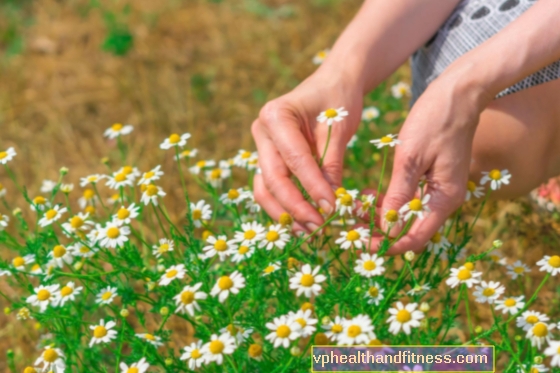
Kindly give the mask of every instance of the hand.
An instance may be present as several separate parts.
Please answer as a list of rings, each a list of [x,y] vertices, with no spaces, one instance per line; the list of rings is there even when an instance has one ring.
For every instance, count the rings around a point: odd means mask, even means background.
[[[262,174],[255,177],[254,186],[255,199],[267,212],[272,218],[277,219],[285,211],[295,219],[294,230],[311,232],[318,228],[325,220],[310,202],[306,201],[290,176],[295,176],[312,199],[326,213],[334,212],[335,200],[334,191],[341,183],[344,151],[348,142],[358,127],[362,109],[362,87],[320,69],[291,92],[267,103],[262,109],[258,118],[253,122],[252,133],[257,145]],[[327,141],[328,126],[324,123],[317,123],[317,116],[326,109],[343,107],[350,113],[343,121],[332,124],[332,130],[328,149],[323,160],[322,168],[317,165],[322,155]]]

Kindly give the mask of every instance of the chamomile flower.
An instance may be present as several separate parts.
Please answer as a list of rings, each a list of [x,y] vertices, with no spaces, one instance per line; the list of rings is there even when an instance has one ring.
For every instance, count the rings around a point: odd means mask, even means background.
[[[6,189],[2,183],[0,183],[0,198],[4,198],[6,196],[7,192],[7,190]]]
[[[54,207],[45,212],[45,213],[41,219],[39,220],[39,224],[41,227],[45,227],[50,225],[61,218],[63,214],[67,212],[67,208],[64,207],[62,208],[56,204]]]
[[[340,317],[341,316],[336,316],[334,320],[331,320],[327,323],[322,326],[325,331],[325,335],[331,340],[333,340],[333,341],[337,339],[339,334],[344,330],[344,326],[343,325],[346,320]]]
[[[62,268],[66,264],[71,264],[73,260],[73,256],[70,250],[68,250],[65,246],[61,245],[56,245],[48,254],[52,261],[58,268]]]
[[[188,159],[196,157],[198,153],[198,149],[194,149],[188,150],[189,149],[185,150],[184,150],[179,153],[177,157],[176,155],[175,158],[178,162],[178,160],[187,158]]]
[[[380,112],[378,108],[373,106],[371,106],[363,109],[361,117],[362,121],[370,121],[379,117],[380,116]]]
[[[379,305],[380,301],[384,299],[384,293],[385,289],[381,288],[380,287],[378,283],[372,283],[366,292],[364,297],[368,300],[367,303],[370,304]]]
[[[172,240],[164,238],[160,239],[158,244],[152,246],[152,254],[157,258],[158,258],[164,254],[170,252],[174,250],[174,244],[173,240]]]
[[[412,199],[411,201],[407,203],[399,209],[399,213],[404,216],[404,221],[408,221],[415,214],[419,219],[423,219],[431,210],[429,209],[428,204],[431,196],[429,194],[425,194],[422,199],[416,198]]]
[[[251,257],[255,251],[255,250],[254,246],[252,246],[238,245],[231,249],[229,253],[231,257],[231,261],[235,263],[238,263]]]
[[[505,292],[505,287],[498,282],[491,281],[487,282],[486,281],[482,281],[479,286],[475,286],[475,291],[472,293],[475,297],[476,302],[481,303],[485,303],[492,304]]]
[[[526,272],[527,273],[530,273],[530,268],[518,259],[513,265],[509,265],[505,268],[507,268],[507,274],[514,280],[518,278],[516,277],[524,276]]]
[[[193,174],[197,175],[202,171],[215,166],[216,162],[213,160],[200,160],[193,166],[189,168],[189,171]]]
[[[51,205],[50,203],[45,197],[41,196],[36,196],[32,201],[32,203],[30,207],[32,211],[43,211],[48,209]]]
[[[192,136],[188,133],[181,134],[183,135],[173,134],[171,135],[167,138],[160,144],[160,148],[165,150],[170,149],[176,147],[183,147],[187,144],[187,140]]]
[[[41,268],[40,264],[36,263],[30,267],[30,273],[35,275],[39,275],[43,274],[42,268]]]
[[[242,168],[246,168],[247,167],[250,160],[257,157],[257,153],[248,151],[241,149],[243,150],[239,150],[238,154],[233,158],[233,161],[234,165]]]
[[[110,188],[117,190],[126,186],[133,186],[133,179],[130,177],[121,172],[119,173],[115,173],[111,176],[106,176],[107,182],[106,180],[106,185]]]
[[[15,269],[19,271],[24,271],[25,269],[25,265],[32,263],[35,261],[35,255],[31,254],[27,254],[29,255],[15,257],[12,261],[12,264]]]
[[[406,294],[411,296],[418,295],[428,292],[430,289],[431,291],[431,287],[430,285],[425,283],[426,284],[418,285],[420,284],[415,285],[412,289],[406,292]]]
[[[484,187],[478,186],[474,182],[469,180],[467,183],[466,194],[465,201],[469,201],[474,195],[475,198],[479,198],[484,195],[483,188]]]
[[[239,290],[245,287],[245,279],[241,273],[236,271],[229,275],[224,275],[220,277],[214,286],[211,291],[211,296],[217,296],[221,304],[229,297],[230,293],[234,294],[238,294]]]
[[[355,201],[359,190],[345,190],[345,192],[337,193],[336,204],[336,209],[339,213],[342,216],[346,214],[352,216],[354,210],[356,206]],[[338,188],[341,189],[343,188]]]
[[[375,196],[370,194],[368,195],[362,195],[360,199],[361,199],[361,205],[358,209],[356,213],[359,217],[363,218],[369,215],[371,212],[375,198]]]
[[[246,195],[243,189],[241,188],[237,188],[239,189],[230,189],[228,192],[221,195],[219,200],[223,203],[226,204],[238,205],[239,204],[245,199]]]
[[[142,178],[139,180],[138,185],[147,184],[145,185],[150,184],[155,181],[160,179],[164,174],[164,172],[160,170],[161,166],[160,164],[153,169],[143,174]]]
[[[85,232],[91,229],[94,224],[92,221],[88,220],[90,214],[86,213],[78,213],[69,219],[68,222],[63,223],[62,225],[65,234],[77,234]]]
[[[46,194],[51,193],[58,184],[56,181],[46,179],[42,181],[42,184],[40,188],[40,192]]]
[[[68,301],[74,301],[77,295],[82,291],[83,287],[76,287],[74,282],[70,281],[66,285],[62,287],[58,293],[56,298],[53,303],[54,306],[63,306]]]
[[[200,227],[203,225],[203,221],[210,220],[212,217],[212,211],[211,206],[203,200],[199,200],[196,204],[190,202],[190,212],[193,223],[196,227]]]
[[[183,264],[177,264],[179,265],[174,265],[168,268],[165,272],[160,279],[159,284],[161,286],[166,286],[170,284],[173,280],[178,279],[183,279],[185,275],[186,272],[185,267]]]
[[[315,54],[312,60],[313,64],[317,65],[321,65],[330,53],[330,49],[327,48],[320,51]]]
[[[340,232],[340,238],[335,241],[336,244],[340,245],[340,248],[345,250],[350,248],[357,249],[362,249],[369,239],[369,231],[363,227],[359,227],[348,231],[344,231]]]
[[[397,135],[389,134],[377,139],[372,140],[369,142],[373,144],[379,149],[380,149],[386,146],[393,147],[397,145],[401,144],[401,141],[397,139]]]
[[[540,350],[545,342],[549,343],[551,339],[551,331],[555,328],[556,324],[547,324],[543,322],[538,322],[527,331],[526,338],[531,340],[531,345],[536,348]]]
[[[343,331],[337,335],[337,341],[339,345],[344,345],[367,344],[371,340],[376,338],[374,331],[374,327],[369,316],[362,314],[360,314],[349,320],[343,320]]]
[[[324,282],[326,278],[323,274],[319,274],[320,266],[316,266],[313,270],[309,264],[305,264],[294,276],[290,278],[290,289],[297,290],[295,295],[299,296],[303,293],[309,299],[312,295],[317,295],[321,291],[321,287],[320,283]]]
[[[252,191],[246,191],[245,194],[245,208],[251,213],[257,213],[261,211],[261,206],[257,203],[255,199],[254,194]]]
[[[506,265],[507,263],[507,261],[499,251],[493,250],[495,251],[490,252],[488,256],[489,259],[494,263],[502,265]]]
[[[74,187],[74,184],[62,184],[60,188],[60,191],[63,193],[68,194],[73,191]]]
[[[495,300],[496,306],[496,310],[501,310],[505,314],[509,313],[509,314],[513,315],[517,313],[525,306],[525,302],[523,300],[525,296],[521,296],[517,297],[508,297],[502,300]]]
[[[304,310],[301,309],[296,312],[289,312],[288,317],[300,324],[300,331],[301,337],[304,338],[312,335],[316,330],[315,324],[317,324],[318,320],[312,317],[312,312],[310,309]]]
[[[129,241],[128,236],[131,232],[129,227],[125,226],[121,226],[114,222],[110,222],[99,232],[99,236],[98,238],[99,242],[102,247],[115,248],[124,246],[125,242]]]
[[[166,194],[161,187],[151,184],[149,184],[143,193],[141,198],[141,202],[146,206],[150,204],[150,203],[156,206],[158,205],[158,197],[164,197]]]
[[[137,167],[135,167],[127,165],[122,167],[116,172],[118,173],[122,173],[133,181],[141,175],[141,173]]]
[[[459,268],[451,268],[451,273],[449,277],[446,281],[446,284],[452,288],[454,288],[458,285],[462,284],[466,284],[469,289],[475,284],[479,283],[481,281],[476,277],[480,277],[482,273],[474,271],[474,266],[470,262]]]
[[[418,327],[420,326],[420,320],[424,318],[424,313],[416,309],[419,305],[416,303],[411,303],[404,306],[402,302],[397,302],[395,308],[390,308],[388,312],[392,315],[388,318],[387,323],[390,323],[389,330],[392,333],[396,335],[402,329],[408,336],[411,332],[411,328]]]
[[[79,205],[81,209],[84,209],[88,206],[94,206],[97,201],[97,197],[95,191],[91,189],[85,189],[82,195],[83,196],[78,199],[78,205]]]
[[[206,241],[208,245],[203,248],[205,258],[211,258],[217,255],[221,261],[225,260],[229,254],[230,251],[236,247],[233,241],[228,241],[227,236],[221,235],[216,238],[215,236],[209,236]]]
[[[203,354],[201,350],[202,350],[203,343],[200,339],[198,342],[194,342],[187,346],[183,348],[184,353],[180,356],[180,360],[186,360],[188,364],[188,368],[192,371],[201,366],[205,363],[205,359]]]
[[[248,328],[246,329],[236,323],[237,324],[230,324],[226,327],[220,329],[220,333],[228,333],[235,338],[237,346],[241,345],[244,342],[250,337],[253,332],[253,328]]]
[[[526,331],[530,329],[539,322],[543,323],[547,323],[549,321],[549,317],[542,313],[535,311],[531,311],[529,310],[522,313],[520,317],[519,315],[516,320],[517,327],[519,327]]]
[[[343,118],[347,116],[348,116],[348,111],[345,110],[343,106],[337,109],[333,108],[330,108],[320,113],[320,114],[317,118],[317,122],[322,123],[326,122],[327,126],[331,126],[334,122],[340,122],[345,119]]]
[[[81,187],[85,187],[90,184],[93,185],[97,184],[100,180],[104,179],[106,177],[103,175],[97,174],[94,174],[87,176],[80,179],[80,185]]]
[[[383,224],[388,228],[386,229],[391,229],[395,226],[399,226],[402,225],[402,216],[397,210],[391,209],[389,209],[384,211],[383,218]]]
[[[65,356],[62,350],[51,345],[45,347],[45,349],[42,353],[40,357],[35,361],[34,365],[38,367],[42,365],[41,371],[45,372],[62,373],[66,370]]]
[[[355,144],[356,144],[358,140],[358,136],[354,134],[348,142],[346,146],[348,148],[353,148]]]
[[[540,266],[540,271],[545,271],[549,273],[553,276],[556,276],[559,272],[560,274],[560,257],[559,255],[555,255],[551,256],[545,255],[541,260],[537,262],[537,265]]]
[[[104,319],[101,319],[98,325],[93,325],[89,327],[92,331],[92,337],[89,344],[90,349],[93,345],[101,343],[108,343],[115,339],[117,335],[117,331],[112,329],[117,325],[114,321],[109,321],[105,323]]]
[[[500,189],[503,184],[508,185],[510,181],[511,175],[507,169],[502,170],[494,169],[488,172],[482,172],[483,176],[480,181],[480,185],[484,185],[490,181],[490,187],[492,190],[496,190]]]
[[[228,333],[223,333],[220,335],[213,334],[208,342],[202,347],[201,351],[205,358],[206,362],[216,362],[216,364],[220,365],[223,363],[224,355],[230,355],[235,351],[236,347],[235,339]]]
[[[98,250],[98,249],[93,246],[93,244],[87,244],[87,245],[81,242],[76,242],[76,243],[67,247],[67,249],[71,254],[72,256],[85,258],[89,258],[93,257]]]
[[[275,348],[282,346],[287,349],[290,345],[291,341],[298,339],[301,335],[301,326],[298,322],[288,315],[282,315],[282,316],[274,318],[272,322],[267,323],[266,327],[272,332],[264,338],[273,344]]]
[[[544,355],[552,357],[550,364],[550,366],[555,367],[553,366],[560,367],[560,341],[550,341],[549,343],[549,347],[547,347],[544,351]]]
[[[198,283],[191,286],[189,285],[185,286],[182,291],[173,298],[176,302],[177,307],[174,313],[187,313],[191,316],[194,316],[195,311],[200,311],[200,307],[197,301],[206,299],[208,295],[204,292],[198,290],[202,287],[202,283]]]
[[[223,180],[231,176],[231,171],[229,167],[225,168],[220,167],[218,168],[214,168],[210,170],[205,171],[205,173],[206,181],[215,188],[218,188],[222,186]]]
[[[130,134],[133,130],[133,126],[131,125],[124,125],[120,123],[116,123],[104,131],[104,136],[109,138],[110,139],[114,139],[120,136],[126,135]]]
[[[123,206],[120,207],[116,214],[113,215],[112,220],[119,225],[126,224],[130,224],[132,219],[138,218],[139,214],[140,206],[137,206],[133,203],[127,207]]]
[[[133,363],[129,366],[123,362],[120,363],[119,367],[121,371],[121,373],[144,373],[149,369],[150,365],[143,356],[138,362]]]
[[[449,245],[450,244],[448,240],[444,235],[444,227],[442,227],[431,237],[426,246],[429,252],[432,252],[436,255],[440,253],[442,249],[445,250]]]
[[[354,271],[364,277],[369,278],[381,275],[386,270],[383,266],[384,260],[382,257],[378,257],[377,254],[371,254],[364,252],[362,252],[359,259],[356,260],[356,266],[354,267]]]
[[[391,87],[391,92],[393,97],[397,99],[401,99],[402,97],[406,97],[410,96],[411,92],[411,90],[410,85],[404,82],[399,82]]]
[[[30,296],[25,301],[33,306],[38,306],[42,314],[45,311],[49,304],[54,303],[56,300],[58,290],[60,286],[58,284],[54,285],[47,285],[49,286],[40,285],[34,289],[34,294]]]
[[[139,338],[144,340],[150,344],[157,348],[158,347],[162,346],[163,344],[161,337],[153,335],[154,334],[148,333],[138,333],[135,335]]]
[[[246,246],[256,246],[259,242],[265,238],[265,228],[260,224],[256,222],[249,223],[243,223],[241,226],[242,232],[236,232],[233,241],[237,242],[241,245]]]
[[[97,294],[96,299],[96,303],[102,305],[107,304],[111,304],[114,300],[118,294],[117,292],[117,288],[115,287],[107,286],[109,287],[104,288]]]
[[[0,151],[0,164],[5,165],[14,158],[17,154],[13,147],[11,147],[4,151]]]
[[[278,261],[276,262],[272,262],[261,272],[263,272],[262,276],[267,276],[276,271],[280,269],[281,265],[282,264]]]
[[[268,252],[274,248],[284,249],[285,246],[290,239],[290,235],[287,233],[287,229],[278,223],[277,225],[272,225],[268,227],[268,231],[264,235],[264,236],[258,245],[259,248],[265,248]]]

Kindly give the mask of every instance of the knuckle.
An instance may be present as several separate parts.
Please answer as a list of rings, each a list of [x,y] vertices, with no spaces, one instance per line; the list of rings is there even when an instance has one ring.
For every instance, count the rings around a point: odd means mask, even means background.
[[[290,150],[288,151],[287,151],[283,154],[283,158],[285,162],[289,169],[293,171],[295,173],[302,168],[303,165],[305,161],[304,157],[300,154],[299,155],[296,151]]]
[[[259,118],[265,126],[269,127],[279,115],[279,114],[282,109],[282,104],[277,100],[273,100],[266,103],[261,109],[259,113]]]
[[[259,131],[259,129],[260,125],[261,125],[259,120],[258,119],[254,121],[253,122],[251,126],[251,132],[253,137],[256,138],[257,138]]]
[[[324,173],[330,184],[338,185],[341,184],[342,178],[342,168],[343,166],[341,161],[332,161],[322,166],[322,169]]]

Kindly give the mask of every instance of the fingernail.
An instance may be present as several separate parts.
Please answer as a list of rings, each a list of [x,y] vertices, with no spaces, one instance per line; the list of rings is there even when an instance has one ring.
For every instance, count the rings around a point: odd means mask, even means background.
[[[321,199],[318,203],[320,207],[323,211],[325,213],[328,215],[332,214],[333,208],[330,203],[326,200],[325,199]]]
[[[305,225],[307,229],[311,232],[313,232],[319,228],[319,226],[314,223],[312,223],[310,222]]]
[[[302,238],[307,234],[304,231],[298,230],[299,231],[295,231],[294,233],[298,238]]]

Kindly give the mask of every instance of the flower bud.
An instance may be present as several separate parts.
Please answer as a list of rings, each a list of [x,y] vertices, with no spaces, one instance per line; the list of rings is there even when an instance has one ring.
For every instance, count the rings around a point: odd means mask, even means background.
[[[381,154],[379,153],[375,153],[372,155],[372,159],[377,162],[381,160]]]
[[[11,313],[11,308],[9,307],[5,307],[4,310],[4,314],[7,315]]]
[[[41,323],[37,322],[34,324],[34,328],[37,330],[41,329],[42,326]]]
[[[167,316],[169,313],[169,308],[167,307],[162,307],[160,310],[160,314],[163,316]]]
[[[14,217],[15,216],[20,215],[22,211],[21,210],[20,208],[15,208],[12,213]]]
[[[34,368],[30,366],[29,366],[24,369],[23,373],[37,373],[37,370]]]
[[[324,326],[330,324],[332,320],[331,319],[329,316],[324,316],[321,320],[321,324]]]
[[[475,329],[475,333],[479,334],[483,332],[483,328],[480,326],[476,326]]]
[[[429,326],[429,321],[426,319],[422,319],[420,323],[420,327],[424,329],[427,329]]]
[[[67,167],[61,167],[59,171],[61,176],[63,176],[67,174],[68,174],[69,170]]]
[[[248,351],[248,355],[252,358],[255,359],[259,359],[262,355],[263,350],[261,346],[258,344],[251,344],[249,347]]]
[[[520,335],[515,335],[514,340],[518,342],[523,340],[523,337]]]
[[[26,320],[30,318],[31,317],[29,308],[24,307],[20,309],[17,314],[17,319],[20,320]]]
[[[157,267],[157,271],[159,272],[163,272],[167,269],[166,268],[164,265],[160,264],[158,264]]]
[[[110,160],[108,157],[104,157],[101,159],[101,163],[105,165],[108,165]]]
[[[76,271],[80,271],[83,267],[83,262],[79,261],[74,264],[74,268]]]
[[[293,220],[291,216],[288,213],[284,212],[280,215],[279,219],[279,223],[283,226],[291,226],[293,222]]]
[[[500,248],[503,244],[504,243],[500,240],[494,240],[492,244],[493,247],[496,248]]]
[[[171,358],[166,358],[165,361],[165,365],[169,366],[173,364],[173,359]]]
[[[310,311],[314,312],[314,306],[313,304],[309,302],[306,302],[301,305],[301,310],[305,311],[308,310],[312,310]]]
[[[299,356],[301,353],[301,349],[297,346],[293,346],[290,350],[290,354],[293,356]]]
[[[147,283],[147,285],[148,291],[152,291],[156,286],[156,284],[155,283],[150,281],[150,282]]]
[[[356,287],[355,290],[356,293],[360,293],[362,290],[362,288],[360,287]]]
[[[68,194],[74,189],[74,185],[72,184],[62,184],[60,189],[63,193]]]
[[[421,310],[424,314],[425,313],[429,312],[430,308],[430,305],[426,302],[422,302],[420,306],[420,312]]]
[[[329,345],[329,341],[328,338],[325,333],[320,332],[316,334],[314,338],[314,344],[317,345]]]
[[[536,356],[533,361],[535,363],[533,364],[539,365],[543,363],[543,357],[541,356]]]
[[[414,260],[415,256],[415,253],[412,251],[407,251],[404,255],[405,259],[410,262]]]
[[[129,313],[128,309],[124,308],[122,310],[121,308],[120,315],[121,317],[126,318],[130,315],[130,311]]]

